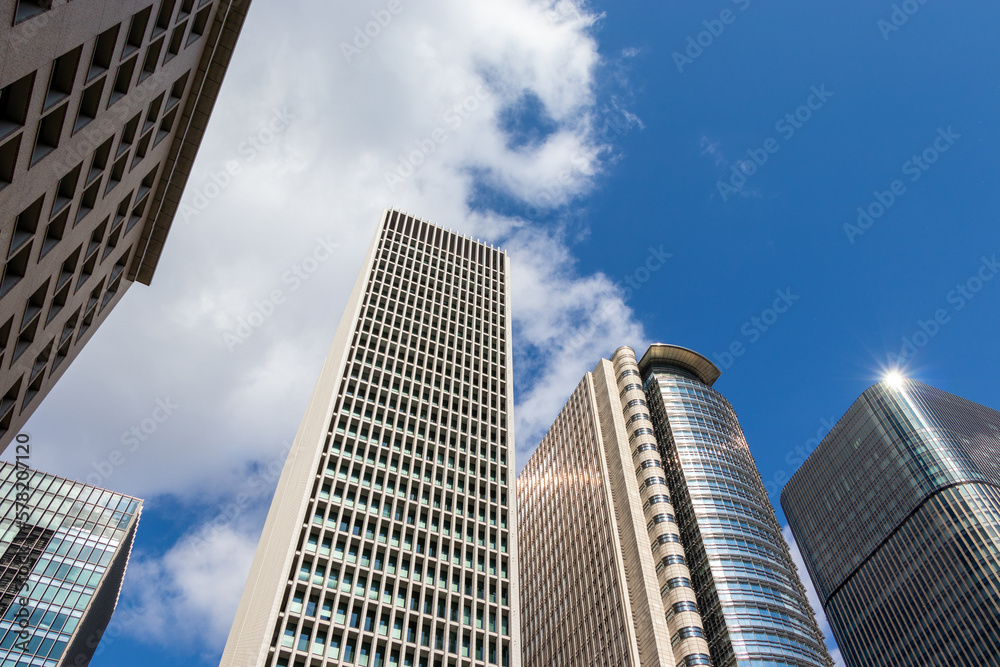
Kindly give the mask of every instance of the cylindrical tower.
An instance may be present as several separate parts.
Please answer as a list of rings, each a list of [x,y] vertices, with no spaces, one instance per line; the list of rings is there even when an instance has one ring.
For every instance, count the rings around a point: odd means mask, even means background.
[[[762,664],[776,664],[800,667],[832,667],[832,663],[749,448],[731,404],[711,386],[721,373],[707,358],[683,347],[659,344],[651,346],[638,365],[655,435],[661,448],[663,476],[677,510],[676,519],[715,667],[741,667]],[[638,387],[640,377],[624,375]]]
[[[684,667],[712,664],[695,593],[675,517],[675,512],[642,385],[640,373],[634,351],[628,347],[622,347],[612,356],[615,377],[623,410],[635,474],[638,482],[643,511],[656,565],[657,576],[675,658]]]

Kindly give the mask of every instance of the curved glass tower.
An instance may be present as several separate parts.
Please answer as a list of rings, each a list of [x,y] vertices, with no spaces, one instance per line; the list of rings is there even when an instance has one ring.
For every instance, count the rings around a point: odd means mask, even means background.
[[[755,667],[766,666],[808,667],[833,665],[739,423],[730,402],[711,387],[721,373],[707,358],[684,348],[660,344],[651,346],[638,364],[655,434],[660,447],[665,476],[677,511],[676,518],[715,667]]]
[[[860,396],[788,483],[782,493],[782,503],[847,664],[853,667],[919,667],[926,664],[971,667],[996,664],[1000,649],[1000,483],[1000,412],[914,380],[878,383]]]

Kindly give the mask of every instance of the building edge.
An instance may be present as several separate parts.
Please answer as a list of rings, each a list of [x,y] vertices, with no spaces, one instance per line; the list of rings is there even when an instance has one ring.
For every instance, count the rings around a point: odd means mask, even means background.
[[[390,212],[386,209],[382,216],[343,314],[325,362],[315,386],[304,416],[287,457],[276,489],[221,660],[220,667],[264,667],[271,643],[270,630],[274,626],[282,604],[287,576],[276,578],[273,573],[287,573],[296,552],[288,548],[298,537],[310,499],[308,491],[315,478],[320,457],[324,455],[325,448],[315,446],[323,440],[331,422],[339,384],[343,379],[350,347],[349,343],[359,318],[362,303],[380,239],[383,234]],[[285,497],[301,499],[293,512],[287,509],[294,506],[278,501]]]
[[[180,121],[185,129],[176,133],[151,203],[151,213],[147,216],[144,228],[137,243],[137,249],[127,271],[126,278],[146,285],[150,284],[189,177],[190,171],[198,152],[246,16],[252,0],[230,0],[217,10],[208,37],[211,47],[204,50],[192,84],[192,90],[198,90],[197,94],[189,96]]]

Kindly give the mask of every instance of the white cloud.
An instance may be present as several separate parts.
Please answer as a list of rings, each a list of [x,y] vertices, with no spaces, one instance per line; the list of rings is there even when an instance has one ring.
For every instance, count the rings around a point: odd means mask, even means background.
[[[203,644],[221,647],[228,633],[257,544],[257,531],[253,529],[241,531],[232,525],[219,530],[204,532],[204,541],[193,536],[183,538],[162,557],[153,559],[133,558],[127,571],[127,586],[122,602],[122,614],[133,619],[126,629],[131,634],[148,641],[166,645],[176,642],[178,637],[190,637]]]
[[[518,447],[533,447],[584,372],[619,345],[644,343],[642,331],[612,280],[577,264],[564,232],[469,208],[476,186],[484,186],[549,212],[587,195],[612,152],[601,132],[595,77],[601,60],[592,30],[598,19],[575,0],[519,0],[410,2],[366,45],[346,58],[344,50],[384,4],[255,1],[182,202],[189,207],[174,223],[152,286],[134,286],[32,418],[34,463],[40,468],[148,498],[170,493],[191,506],[213,507],[235,493],[255,461],[267,460],[294,434],[382,209],[395,206],[441,225],[505,246],[513,259],[513,308],[519,354]],[[139,558],[132,564],[125,591],[140,616],[143,637],[163,642],[167,626],[194,618],[205,642],[217,642],[228,628],[255,544],[253,528],[241,523],[213,533],[207,549],[194,558],[193,530],[157,560]],[[539,100],[555,129],[541,141],[514,148],[497,121],[500,113],[529,92]],[[308,268],[320,237],[340,245],[305,278],[290,279],[292,267]],[[240,170],[214,199],[197,200],[215,190],[204,186],[235,161]],[[156,414],[157,398],[178,406],[150,432],[141,429]],[[264,130],[275,115],[292,117],[287,128],[274,134]],[[124,463],[109,470],[105,464],[113,450],[124,451]],[[125,445],[133,427],[144,437],[132,450]],[[401,160],[413,163],[412,173],[397,181]],[[624,114],[629,126],[642,126],[638,118]]]

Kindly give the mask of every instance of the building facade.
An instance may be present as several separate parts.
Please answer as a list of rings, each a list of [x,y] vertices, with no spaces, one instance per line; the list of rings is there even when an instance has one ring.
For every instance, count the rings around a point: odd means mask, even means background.
[[[730,404],[711,387],[721,373],[710,361],[695,352],[672,345],[653,345],[639,362],[631,348],[623,347],[587,375],[519,477],[519,527],[526,666],[603,664],[750,667],[781,665],[792,667],[833,667],[745,439]],[[592,662],[597,650],[619,658]],[[589,652],[574,652],[582,642],[597,646]]]
[[[731,404],[712,387],[721,372],[703,356],[676,346],[652,345],[638,365],[665,466],[667,480],[679,511],[677,518],[715,667],[753,667],[757,665],[832,666],[832,662],[744,435]]]
[[[862,394],[787,484],[780,498],[847,665],[852,667],[946,665],[959,667],[997,664],[1000,653],[1000,455],[1000,412],[913,380],[877,383]]]
[[[68,2],[0,0],[0,347],[0,452],[6,446],[133,282],[150,283],[244,19],[249,0],[122,0],[112,3],[87,0]]]
[[[509,264],[504,252],[395,211],[387,211],[381,220],[281,476],[221,663],[225,667],[304,667],[354,665],[370,667],[519,666],[521,654],[513,467],[514,459]]]
[[[0,665],[50,667],[76,667],[89,664],[116,606],[141,512],[142,500],[2,462],[0,466],[0,658]]]
[[[695,596],[662,463],[646,409],[634,352],[622,347],[611,361],[602,359],[592,373],[588,372],[518,477],[518,525],[525,666],[614,665],[618,667],[666,667],[711,664]]]

